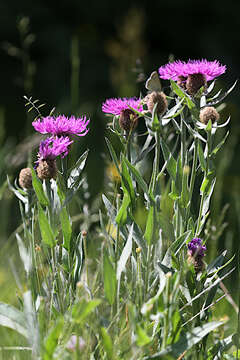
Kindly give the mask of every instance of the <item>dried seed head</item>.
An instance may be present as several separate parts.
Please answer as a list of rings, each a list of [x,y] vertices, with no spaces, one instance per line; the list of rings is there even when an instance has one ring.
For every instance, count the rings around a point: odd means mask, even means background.
[[[128,133],[136,127],[138,122],[138,115],[130,109],[125,109],[121,111],[119,119],[119,123],[120,127]]]
[[[32,187],[32,173],[30,168],[24,168],[20,171],[19,178],[19,185],[24,189],[31,189]]]
[[[188,75],[186,82],[186,89],[189,95],[190,95],[194,96],[202,86],[206,86],[207,83],[205,74],[197,73],[196,74],[192,74]]]
[[[158,115],[162,115],[167,110],[168,104],[166,97],[166,95],[162,92],[158,92],[154,91],[147,96],[147,105],[148,109],[152,114],[155,105],[157,102],[157,106],[156,111]]]
[[[220,117],[219,114],[214,107],[204,107],[200,112],[200,120],[203,124],[207,125],[210,119],[212,122],[213,123],[218,121]]]
[[[38,165],[36,170],[37,172],[38,177],[42,180],[51,179],[53,178],[54,180],[57,176],[57,171],[56,160],[54,159],[42,159],[44,160],[39,160]]]

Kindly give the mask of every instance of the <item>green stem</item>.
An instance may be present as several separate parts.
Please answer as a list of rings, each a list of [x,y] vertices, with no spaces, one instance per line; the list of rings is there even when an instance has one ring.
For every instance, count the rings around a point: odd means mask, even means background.
[[[87,247],[86,236],[83,236],[83,242],[84,250],[85,258],[86,274],[86,278],[87,286],[89,286],[88,279],[89,278],[88,275],[88,268],[87,253]]]
[[[208,175],[209,168],[210,162],[210,157],[212,145],[211,133],[209,130],[207,133],[207,153],[206,164],[206,168],[204,174],[204,179],[206,179]],[[201,199],[199,213],[198,219],[197,223],[196,236],[199,236],[200,235],[200,231],[202,215],[203,206],[205,195],[203,192],[201,195]]]
[[[150,188],[151,188],[152,193],[154,193],[156,189],[157,177],[159,171],[159,167],[160,151],[160,136],[159,132],[156,132],[155,135],[155,140],[156,144],[155,149],[155,154],[153,166],[153,171],[152,175]]]
[[[151,251],[151,246],[149,243],[147,250],[147,264],[145,280],[145,285],[144,298],[144,302],[146,301],[149,287],[149,275],[150,267]]]
[[[190,181],[189,198],[189,203],[186,214],[185,224],[185,228],[187,227],[188,219],[190,214],[192,197],[193,195],[193,191],[195,182],[197,165],[197,161],[198,145],[198,138],[195,138],[194,145],[194,153],[192,167],[191,177]]]

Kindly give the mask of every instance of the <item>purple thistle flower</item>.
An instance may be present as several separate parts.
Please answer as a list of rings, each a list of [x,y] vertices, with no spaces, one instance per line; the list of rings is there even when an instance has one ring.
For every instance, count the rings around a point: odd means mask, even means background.
[[[53,160],[54,159],[59,155],[63,158],[67,155],[69,151],[69,147],[73,142],[67,137],[62,136],[60,137],[51,137],[44,140],[40,142],[37,165],[38,164],[40,160],[44,160],[49,159]]]
[[[191,240],[187,245],[190,256],[195,257],[199,257],[201,258],[205,256],[206,246],[204,245],[202,245],[202,240],[199,238],[195,238]]]
[[[188,62],[180,61],[179,60],[165,65],[159,68],[159,74],[160,78],[165,79],[171,79],[177,81],[181,77],[187,78],[190,75],[197,74],[201,74],[205,76],[207,81],[212,80],[222,74],[226,71],[226,66],[221,64],[217,61],[208,61],[205,59],[200,60],[189,60]]]
[[[34,129],[42,134],[51,134],[55,136],[70,135],[85,136],[88,132],[87,126],[90,121],[85,116],[81,118],[76,118],[73,116],[69,117],[69,118],[64,115],[60,115],[56,117],[52,116],[43,117],[40,121],[40,118],[32,123]]]
[[[116,115],[120,115],[121,111],[133,108],[134,109],[140,112],[144,109],[143,108],[141,104],[141,99],[134,97],[132,98],[111,98],[106,100],[102,105],[102,111],[109,114]]]

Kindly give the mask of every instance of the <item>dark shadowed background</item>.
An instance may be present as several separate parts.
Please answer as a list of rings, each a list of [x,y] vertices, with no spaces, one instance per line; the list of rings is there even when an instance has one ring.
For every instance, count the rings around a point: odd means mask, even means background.
[[[92,197],[102,190],[104,165],[102,154],[105,150],[104,139],[106,132],[106,118],[101,112],[101,103],[108,97],[139,95],[144,89],[144,80],[154,70],[168,61],[170,55],[182,60],[207,58],[209,60],[218,60],[227,66],[227,72],[218,80],[220,85],[226,89],[239,77],[240,67],[239,37],[240,33],[240,1],[205,1],[197,2],[186,0],[132,2],[126,1],[80,1],[0,0],[0,80],[0,142],[1,146],[0,159],[0,181],[5,187],[6,171],[13,180],[20,168],[26,166],[30,145],[26,145],[26,137],[33,134],[31,126],[33,115],[26,115],[24,94],[47,104],[42,110],[47,114],[51,108],[56,107],[56,112],[79,115],[85,114],[91,118],[90,133],[79,142],[79,154],[89,147],[90,153],[87,168],[88,178]],[[240,209],[239,192],[240,166],[239,168],[240,98],[239,84],[234,91],[227,99],[227,105],[222,114],[223,118],[232,115],[231,133],[224,151],[218,155],[218,171],[219,177],[212,208],[216,228],[224,204],[229,203],[230,207],[225,218],[228,226],[216,243],[218,250],[226,247],[231,255],[238,247],[239,213]],[[2,221],[1,240],[5,241],[18,224],[16,200],[12,202],[10,193],[1,191],[0,212],[11,214],[6,221]]]

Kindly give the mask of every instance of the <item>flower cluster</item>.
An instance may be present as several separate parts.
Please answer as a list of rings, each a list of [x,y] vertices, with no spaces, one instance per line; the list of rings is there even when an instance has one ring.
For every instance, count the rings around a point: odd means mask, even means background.
[[[36,131],[42,134],[47,134],[51,136],[45,139],[46,140],[41,141],[38,154],[38,159],[36,162],[36,168],[37,174],[40,179],[44,179],[55,178],[57,173],[56,163],[56,159],[59,155],[62,159],[63,158],[68,155],[70,147],[74,140],[70,140],[70,136],[85,136],[88,132],[88,128],[89,120],[85,117],[80,118],[76,118],[73,116],[69,117],[69,118],[64,115],[60,115],[56,117],[52,116],[44,117],[33,122],[32,125]]]

